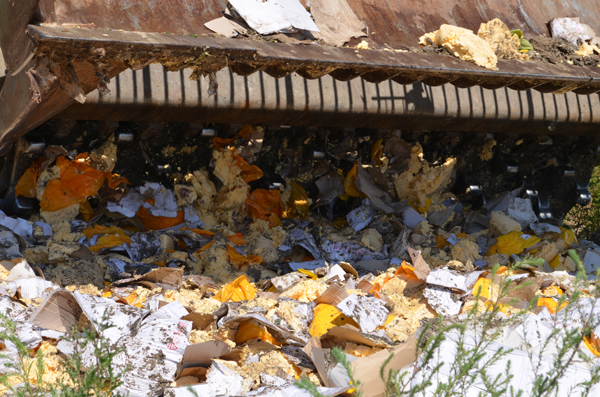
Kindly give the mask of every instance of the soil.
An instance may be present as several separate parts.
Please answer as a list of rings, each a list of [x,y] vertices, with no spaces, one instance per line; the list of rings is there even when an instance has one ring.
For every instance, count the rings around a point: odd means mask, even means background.
[[[561,63],[571,63],[578,66],[598,66],[600,63],[600,59],[597,55],[589,56],[580,56],[575,54],[576,48],[572,45],[561,39],[542,36],[537,36],[529,39],[529,40],[535,50],[529,54],[530,59],[554,64]]]
[[[527,53],[529,60],[537,61],[555,64],[562,63],[567,63],[579,66],[596,66],[600,65],[600,56],[596,55],[588,56],[580,56],[575,54],[576,48],[562,39],[546,37],[541,35],[528,39],[533,46],[535,50]],[[443,55],[452,56],[442,47],[431,45],[429,46],[421,46],[410,49],[414,52],[427,53],[434,53]]]

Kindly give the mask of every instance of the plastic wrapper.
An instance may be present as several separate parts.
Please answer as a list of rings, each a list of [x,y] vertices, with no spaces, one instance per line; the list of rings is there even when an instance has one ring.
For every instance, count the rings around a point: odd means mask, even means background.
[[[230,262],[239,268],[252,263],[256,263],[258,264],[262,263],[262,259],[260,256],[252,255],[244,256],[238,253],[236,249],[228,245],[227,251],[229,256]]]
[[[60,210],[73,204],[79,204],[84,203],[87,197],[96,195],[98,191],[102,186],[105,180],[105,173],[97,170],[86,164],[87,152],[77,156],[75,160],[71,161],[62,156],[56,160],[56,165],[60,168],[61,172],[60,179],[49,181],[43,194],[40,206],[43,211],[55,211]]]
[[[363,195],[357,188],[355,184],[358,174],[358,167],[356,162],[350,171],[349,171],[344,180],[344,184],[345,194],[351,197],[359,197]]]
[[[250,340],[257,339],[277,345],[281,345],[268,331],[264,325],[257,324],[253,321],[249,320],[250,321],[244,321],[239,324],[235,338],[235,342],[238,344],[242,344]]]
[[[131,243],[131,239],[127,236],[109,235],[105,235],[100,237],[96,240],[95,244],[88,247],[89,250],[93,252],[98,252],[102,249],[116,247],[127,243]]]
[[[310,204],[311,202],[305,189],[295,182],[289,182],[288,189],[284,194],[287,198],[283,211],[283,217],[295,219],[305,219],[308,215],[310,211]]]
[[[216,299],[222,302],[234,301],[235,302],[254,299],[256,295],[257,291],[247,280],[245,275],[237,278],[236,280],[220,289],[215,296],[215,300]]]
[[[241,156],[234,154],[233,150],[232,148],[232,153],[234,161],[241,171],[240,174],[241,178],[247,183],[257,180],[263,177],[264,173],[260,168],[255,165],[249,165]]]
[[[255,189],[246,201],[246,203],[252,214],[252,218],[255,220],[260,219],[268,222],[271,227],[279,226],[281,224],[280,217],[282,213],[281,206],[281,192],[278,190]]]
[[[488,255],[499,254],[504,254],[508,255],[512,254],[519,255],[527,248],[539,242],[541,240],[537,236],[533,236],[516,231],[509,232],[510,233],[497,237],[497,242],[488,250]]]
[[[37,194],[37,179],[41,171],[41,165],[47,160],[43,157],[41,157],[34,161],[33,161],[32,165],[26,170],[20,178],[15,187],[15,196],[22,196],[30,198],[35,198]]]
[[[343,326],[348,324],[360,328],[359,324],[351,317],[344,314],[334,306],[327,304],[318,304],[314,310],[314,317],[309,329],[310,336],[319,337],[327,333],[331,328],[336,327]]]

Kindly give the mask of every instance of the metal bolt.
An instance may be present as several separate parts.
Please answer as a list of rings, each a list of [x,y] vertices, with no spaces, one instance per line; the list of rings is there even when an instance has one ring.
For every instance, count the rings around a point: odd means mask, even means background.
[[[537,197],[538,196],[538,192],[537,190],[533,190],[527,189],[526,192],[527,195],[531,198]]]
[[[480,195],[483,191],[483,189],[481,185],[470,185],[466,190],[466,194],[473,196]]]
[[[172,167],[168,164],[164,165],[158,165],[157,168],[157,172],[160,173],[168,173],[172,171]]]
[[[30,154],[37,154],[41,153],[46,149],[46,145],[44,142],[36,141],[26,141],[25,146],[25,151]]]
[[[134,134],[130,132],[119,132],[117,135],[117,140],[116,138],[117,143],[131,142],[134,138]]]
[[[325,152],[321,151],[319,151],[315,150],[313,153],[313,159],[316,160],[324,159],[326,155]]]

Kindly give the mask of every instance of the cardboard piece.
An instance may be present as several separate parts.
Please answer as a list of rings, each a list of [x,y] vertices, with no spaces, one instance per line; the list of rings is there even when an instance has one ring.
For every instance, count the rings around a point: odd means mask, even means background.
[[[422,257],[420,251],[415,250],[409,246],[407,248],[412,261],[412,264],[415,270],[414,271],[415,275],[422,281],[427,281],[429,275],[431,271],[428,265]]]
[[[79,304],[71,292],[66,290],[58,290],[46,298],[32,314],[29,320],[30,323],[38,327],[65,333],[70,331],[78,322],[83,312]]]
[[[384,362],[388,359],[391,354],[394,355],[386,368],[400,369],[410,364],[416,360],[417,354],[417,339],[411,335],[406,342],[389,349],[383,350],[370,356],[361,358],[349,364],[354,375],[364,386],[362,389],[363,397],[380,397],[385,395],[385,383],[381,380],[379,371]]]
[[[362,391],[364,397],[379,397],[385,395],[385,386],[379,375],[380,368],[393,352],[394,355],[388,364],[388,368],[400,369],[415,361],[417,352],[417,339],[411,335],[406,342],[389,349],[386,349],[367,357],[358,358],[348,355],[349,360],[353,360],[350,365],[354,375],[363,385]],[[336,384],[340,380],[335,375],[328,358],[330,355],[329,349],[313,347],[311,353],[311,357],[320,376],[326,387],[345,386]]]
[[[529,302],[534,298],[536,293],[541,287],[545,280],[545,277],[528,277],[522,279],[516,280],[511,283],[512,288],[507,292],[507,296],[512,298],[516,298],[524,301]]]
[[[342,46],[353,37],[362,37],[367,35],[362,30],[366,28],[364,22],[359,20],[356,16],[346,0],[311,0],[310,5],[311,14],[320,30],[317,37],[323,39],[327,44],[335,46]]]
[[[235,21],[230,19],[226,17],[220,17],[204,24],[204,26],[214,32],[230,38],[235,37],[239,34],[245,35],[248,33],[247,29]]]
[[[317,304],[321,303],[336,306],[345,299],[349,296],[344,287],[338,284],[333,284],[328,287],[328,289],[323,292],[315,301]]]
[[[192,344],[187,346],[180,364],[180,371],[186,368],[195,367],[204,367],[208,368],[210,366],[213,359],[218,358],[225,354],[229,354],[231,351],[230,347],[225,342],[218,340],[215,340],[197,344]]]
[[[205,330],[214,324],[216,328],[216,317],[212,314],[190,313],[180,318],[181,319],[192,322],[192,329],[197,330]]]
[[[373,287],[373,284],[366,280],[361,280],[356,286],[355,288],[360,290],[366,293],[370,293]]]
[[[143,275],[139,275],[128,279],[119,280],[112,283],[116,286],[122,286],[134,284],[140,284],[148,286],[153,289],[158,288],[160,284],[177,288],[181,286],[183,279],[183,268],[178,268],[164,267],[155,269]]]
[[[347,325],[345,326],[335,327],[330,329],[326,334],[321,337],[321,344],[327,346],[329,341],[346,341],[371,347],[382,347],[387,348],[392,346],[392,343],[389,339],[368,334],[362,333],[359,330],[352,326]]]
[[[356,271],[352,265],[346,262],[340,262],[338,265],[347,273],[348,273],[354,276],[355,279],[358,279],[359,276],[357,271]]]
[[[198,289],[203,296],[209,290],[213,290],[217,291],[219,288],[211,278],[205,276],[195,275],[184,276],[183,280],[186,285],[190,285]]]

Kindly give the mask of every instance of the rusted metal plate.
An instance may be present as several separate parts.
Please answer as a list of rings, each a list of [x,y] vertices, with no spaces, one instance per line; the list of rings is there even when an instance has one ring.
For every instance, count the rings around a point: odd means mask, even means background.
[[[162,66],[155,64],[138,71],[127,70],[110,81],[111,95],[101,98],[97,92],[90,93],[85,104],[72,106],[56,117],[67,119],[82,119],[116,121],[176,122],[199,123],[242,123],[276,125],[341,127],[362,128],[488,132],[518,134],[598,136],[600,94],[578,95],[571,93],[563,95],[544,94],[533,90],[517,91],[507,88],[489,90],[479,87],[459,88],[449,84],[433,87],[418,83],[403,85],[390,80],[376,84],[358,78],[348,82],[341,82],[328,75],[308,81],[295,73],[283,78],[274,78],[262,71],[246,76],[238,76],[225,68],[216,74],[218,89],[215,96],[208,96],[209,78],[190,81],[191,69],[168,73]]]
[[[93,64],[123,60],[132,68],[149,63],[161,63],[170,71],[190,67],[200,75],[218,71],[227,65],[247,65],[255,70],[262,69],[276,77],[282,77],[292,72],[310,67],[323,70],[341,81],[348,81],[364,73],[379,71],[394,77],[421,80],[430,85],[440,85],[460,79],[460,86],[494,84],[521,89],[544,86],[544,92],[552,92],[546,87],[556,87],[556,91],[564,92],[582,87],[600,89],[600,69],[596,67],[584,67],[560,64],[555,65],[532,61],[518,61],[498,60],[498,71],[488,70],[446,55],[366,50],[317,46],[309,46],[208,37],[197,37],[148,33],[98,30],[29,25],[28,32],[39,47],[38,56],[48,55],[65,59],[84,59]]]
[[[600,9],[596,0],[574,0],[564,1],[542,0],[465,0],[458,1],[436,0],[347,0],[358,19],[364,21],[368,27],[369,41],[382,47],[401,48],[417,45],[418,37],[424,33],[438,29],[441,24],[453,24],[477,31],[480,24],[498,17],[512,29],[519,28],[527,35],[548,35],[547,23],[554,17],[580,17],[582,22],[590,25],[595,31],[600,32]],[[205,34],[212,33],[204,27],[204,23],[221,16],[228,0],[166,0],[160,1],[138,0],[119,1],[93,0],[40,0],[40,16],[44,22],[61,24],[65,23],[88,24],[93,23],[96,27],[162,33],[167,32],[179,34]]]
[[[27,36],[25,26],[32,21],[36,11],[39,0],[0,0],[0,43],[4,56],[4,60],[9,72],[13,74],[17,71],[33,57],[35,50],[35,46]]]
[[[30,78],[23,71],[14,76],[7,76],[0,94],[0,156],[6,155],[11,146],[19,137],[65,109],[72,104],[73,99],[60,88],[58,80],[50,82],[39,103],[32,97],[31,82]],[[86,95],[98,86],[99,77],[94,66],[84,61],[76,61],[72,63],[74,73],[79,77],[79,86]],[[113,77],[127,68],[122,63],[105,66],[109,77]],[[35,60],[28,63],[25,70],[35,67]]]

